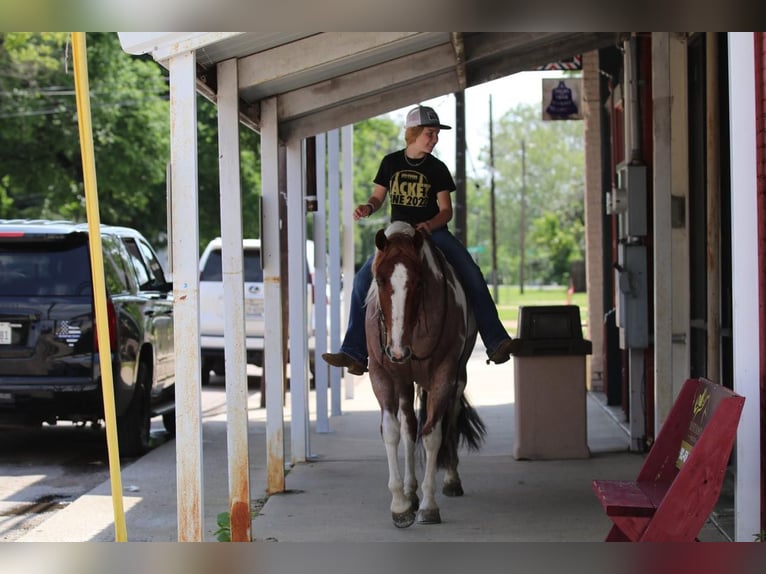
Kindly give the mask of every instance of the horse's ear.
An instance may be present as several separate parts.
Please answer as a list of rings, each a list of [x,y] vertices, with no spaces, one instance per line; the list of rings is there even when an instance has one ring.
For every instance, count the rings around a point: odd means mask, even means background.
[[[375,243],[376,247],[380,250],[384,250],[387,244],[387,237],[383,228],[377,232],[375,239]]]

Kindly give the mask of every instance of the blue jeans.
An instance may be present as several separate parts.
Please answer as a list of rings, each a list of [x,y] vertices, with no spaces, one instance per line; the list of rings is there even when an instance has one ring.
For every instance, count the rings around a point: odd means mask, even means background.
[[[453,267],[466,293],[467,299],[472,305],[480,335],[489,355],[502,342],[510,337],[499,319],[496,307],[480,269],[464,246],[447,228],[447,227],[432,231],[431,240],[442,252]],[[368,356],[365,331],[365,300],[372,281],[371,268],[374,254],[364,264],[355,275],[350,306],[349,320],[346,333],[340,350],[356,360],[366,364]]]

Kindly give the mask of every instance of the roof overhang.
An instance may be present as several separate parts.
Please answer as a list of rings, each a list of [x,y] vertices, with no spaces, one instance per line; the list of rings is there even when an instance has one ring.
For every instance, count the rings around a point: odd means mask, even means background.
[[[260,101],[276,96],[281,138],[307,137],[447,94],[459,92],[467,88],[522,71],[531,70],[593,50],[621,43],[627,33],[563,32],[503,32],[487,33],[437,32],[266,32],[244,33],[219,32],[155,33],[118,33],[124,51],[133,54],[149,54],[164,66],[174,55],[195,51],[198,91],[215,103],[217,95],[217,64],[235,58],[238,63],[240,113],[243,121],[257,131],[260,127]]]

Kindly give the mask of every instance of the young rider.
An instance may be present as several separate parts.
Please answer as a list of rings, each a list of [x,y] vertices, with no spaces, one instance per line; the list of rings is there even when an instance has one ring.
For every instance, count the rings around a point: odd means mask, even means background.
[[[457,188],[447,166],[432,154],[441,129],[452,129],[441,124],[435,111],[431,107],[417,106],[408,112],[405,124],[405,136],[406,148],[387,155],[382,160],[375,178],[373,191],[367,203],[358,205],[353,214],[354,220],[370,216],[381,207],[388,194],[391,206],[391,221],[406,221],[422,232],[429,235],[432,241],[443,253],[455,270],[472,306],[479,332],[488,354],[488,360],[498,364],[508,361],[514,345],[502,324],[480,269],[464,246],[448,229],[447,225],[454,213],[450,194]],[[364,302],[372,280],[371,267],[374,254],[365,263],[355,275],[347,330],[339,352],[322,354],[323,359],[332,366],[347,368],[350,374],[361,375],[366,371],[368,353],[366,344]]]

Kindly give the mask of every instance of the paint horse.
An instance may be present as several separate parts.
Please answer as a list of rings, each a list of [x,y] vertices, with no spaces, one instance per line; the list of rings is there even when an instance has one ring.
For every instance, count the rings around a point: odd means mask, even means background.
[[[388,486],[392,496],[391,511],[395,526],[402,528],[412,525],[416,519],[420,523],[441,523],[440,513],[435,498],[436,476],[439,469],[445,469],[442,491],[446,496],[461,496],[463,491],[458,471],[458,446],[465,446],[473,450],[480,448],[486,432],[484,423],[464,395],[467,378],[466,365],[474,346],[477,333],[475,320],[462,287],[452,268],[437,247],[407,223],[395,222],[376,234],[376,252],[372,267],[373,282],[366,300],[366,332],[369,356],[369,374],[374,392],[381,409],[381,433],[387,455],[389,474]],[[418,500],[415,467],[415,444],[422,444],[425,451],[425,467],[421,488],[422,500]],[[404,475],[400,471],[398,453],[400,438],[404,444]],[[419,417],[414,413],[416,389],[420,400]]]

